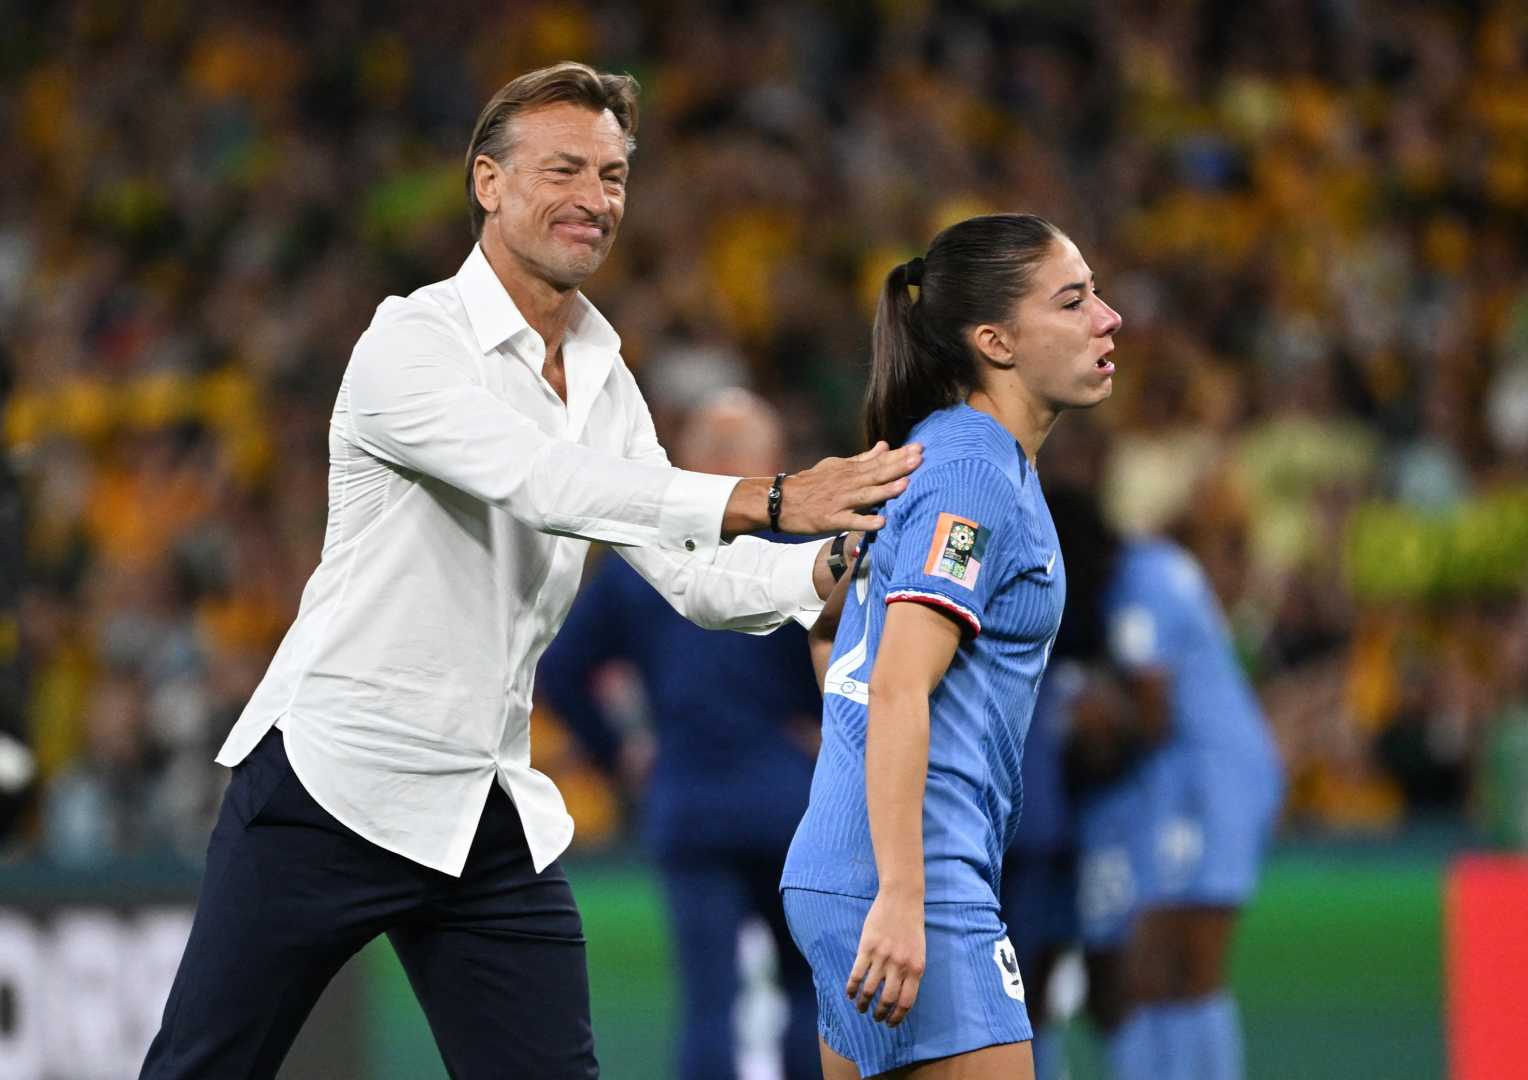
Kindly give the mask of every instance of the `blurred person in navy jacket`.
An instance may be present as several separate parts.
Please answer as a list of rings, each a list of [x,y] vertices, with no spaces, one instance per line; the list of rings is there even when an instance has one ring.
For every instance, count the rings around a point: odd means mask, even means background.
[[[600,767],[641,791],[643,843],[660,868],[681,970],[683,1014],[677,1075],[685,1080],[726,1080],[736,1075],[735,1008],[739,994],[738,931],[751,915],[763,919],[774,939],[789,1016],[782,1046],[786,1080],[819,1076],[815,1001],[809,970],[789,938],[776,886],[786,851],[807,802],[816,747],[820,702],[803,631],[792,624],[764,637],[704,631],[683,619],[622,559],[604,558],[541,661],[536,687]],[[750,474],[775,472],[785,455],[781,425],[768,405],[745,390],[725,390],[697,409],[684,428],[675,455],[684,468]],[[656,745],[623,730],[614,710],[593,691],[598,671],[616,660],[632,665],[645,693]]]

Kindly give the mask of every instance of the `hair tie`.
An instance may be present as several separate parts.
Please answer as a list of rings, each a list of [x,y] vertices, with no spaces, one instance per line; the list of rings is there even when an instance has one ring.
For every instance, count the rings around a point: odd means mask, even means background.
[[[925,260],[921,257],[914,257],[905,264],[905,275],[907,284],[911,286],[921,286]]]

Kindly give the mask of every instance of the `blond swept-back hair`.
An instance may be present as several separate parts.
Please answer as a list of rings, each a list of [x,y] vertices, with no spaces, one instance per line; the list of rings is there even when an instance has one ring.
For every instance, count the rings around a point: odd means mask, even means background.
[[[632,76],[599,72],[584,63],[566,61],[521,75],[501,88],[486,105],[478,117],[467,152],[465,166],[466,191],[474,238],[479,238],[487,215],[475,194],[474,164],[478,156],[485,155],[502,165],[506,164],[513,149],[514,137],[511,121],[518,113],[537,106],[566,102],[584,106],[596,111],[610,110],[626,137],[628,154],[634,150],[638,116],[637,95],[640,87]]]

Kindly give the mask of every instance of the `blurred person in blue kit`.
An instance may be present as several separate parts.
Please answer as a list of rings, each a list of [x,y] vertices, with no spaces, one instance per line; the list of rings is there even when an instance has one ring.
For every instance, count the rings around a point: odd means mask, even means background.
[[[1065,774],[1073,797],[1067,815],[1076,848],[1076,882],[1062,875],[1039,880],[1020,856],[1006,868],[1005,917],[1025,936],[1025,891],[1055,905],[1075,888],[1077,925],[1088,963],[1090,1014],[1106,1036],[1115,1079],[1232,1080],[1242,1075],[1241,1035],[1234,1001],[1227,988],[1227,956],[1239,910],[1250,900],[1282,799],[1282,768],[1256,698],[1238,663],[1219,602],[1195,558],[1176,544],[1154,537],[1120,537],[1105,523],[1090,489],[1057,487],[1050,498],[1063,550],[1082,568],[1066,614],[1081,667],[1056,673],[1070,682],[1053,688],[1066,732],[1049,760]],[[1043,939],[1032,946],[1054,956],[1060,941]]]
[[[568,62],[512,80],[482,110],[465,159],[466,191],[476,241],[456,277],[383,301],[346,367],[330,425],[329,521],[320,563],[304,590],[297,618],[217,758],[235,771],[214,830],[194,924],[143,1077],[273,1077],[327,981],[363,945],[385,932],[401,960],[452,1077],[591,1078],[597,1076],[581,918],[558,860],[574,829],[557,788],[530,764],[530,704],[535,666],[571,606],[590,539],[610,542],[683,615],[705,626],[766,632],[795,616],[809,622],[829,590],[828,543],[782,546],[739,535],[765,529],[811,535],[882,525],[880,517],[853,512],[899,494],[919,454],[882,448],[772,479],[711,476],[671,469],[612,328],[579,290],[606,259],[621,221],[636,126],[635,81]]]
[[[786,1080],[821,1076],[815,1034],[816,1006],[810,970],[790,940],[776,886],[793,833],[808,801],[821,703],[803,630],[788,626],[766,637],[708,633],[677,616],[623,559],[605,558],[584,590],[540,664],[537,687],[603,770],[640,788],[643,842],[660,869],[680,966],[682,1019],[676,1077],[686,1080],[725,1080],[736,1075],[735,1007],[739,997],[738,933],[748,917],[762,918],[773,939],[789,1014],[782,1047]],[[697,471],[750,474],[775,472],[786,453],[780,421],[766,403],[744,390],[726,390],[701,405],[686,422],[676,446],[675,463]],[[656,746],[646,772],[642,735],[623,735],[620,723],[592,686],[601,668],[615,660],[633,664],[645,696]]]

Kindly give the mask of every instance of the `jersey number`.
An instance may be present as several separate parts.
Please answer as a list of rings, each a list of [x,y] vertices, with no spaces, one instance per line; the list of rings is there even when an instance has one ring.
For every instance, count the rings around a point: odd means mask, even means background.
[[[868,677],[860,678],[855,674],[864,666],[868,653],[869,613],[865,611],[863,619],[864,630],[858,642],[829,666],[825,679],[824,693],[842,696],[868,707]],[[853,585],[856,602],[863,608],[868,594],[869,560],[861,558]]]

